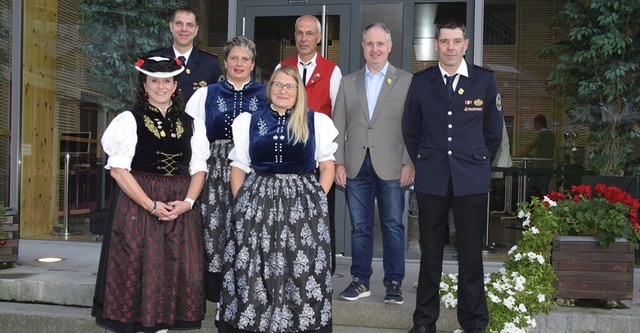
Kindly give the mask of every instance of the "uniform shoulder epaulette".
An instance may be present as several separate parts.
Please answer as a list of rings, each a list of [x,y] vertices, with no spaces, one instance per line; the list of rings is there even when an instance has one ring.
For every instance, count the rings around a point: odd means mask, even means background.
[[[214,53],[201,48],[198,48],[198,50],[199,50],[206,54],[217,58],[218,56]]]
[[[476,69],[482,70],[490,73],[493,73],[494,71],[488,68],[487,68],[473,64],[472,66]]]

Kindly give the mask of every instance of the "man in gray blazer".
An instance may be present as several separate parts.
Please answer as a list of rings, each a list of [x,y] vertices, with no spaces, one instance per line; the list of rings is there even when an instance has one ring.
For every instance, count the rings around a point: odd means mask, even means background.
[[[405,148],[401,130],[401,122],[406,96],[412,75],[389,64],[388,57],[392,47],[390,30],[382,22],[366,26],[362,34],[362,45],[366,66],[357,72],[344,77],[341,81],[332,118],[339,132],[337,139],[338,149],[336,153],[336,184],[345,188],[347,203],[350,213],[352,228],[352,258],[351,273],[354,281],[339,295],[342,300],[354,300],[370,295],[369,281],[372,273],[374,205],[377,198],[380,221],[383,237],[383,251],[384,283],[386,290],[385,303],[403,304],[401,285],[405,274],[404,259],[405,230],[403,225],[404,191],[414,181],[414,167]]]

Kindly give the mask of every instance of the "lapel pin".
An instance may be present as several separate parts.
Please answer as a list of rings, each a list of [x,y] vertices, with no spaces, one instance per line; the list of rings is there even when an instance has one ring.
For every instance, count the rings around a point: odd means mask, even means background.
[[[191,73],[190,69],[186,69],[186,74],[190,75],[189,74]]]
[[[458,91],[458,94],[461,95],[465,92],[464,91],[461,87]]]
[[[392,82],[392,81],[389,77],[387,80],[387,84],[389,84],[389,86]]]

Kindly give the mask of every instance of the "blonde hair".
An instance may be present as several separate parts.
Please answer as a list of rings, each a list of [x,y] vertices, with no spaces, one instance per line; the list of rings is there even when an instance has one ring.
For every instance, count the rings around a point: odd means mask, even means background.
[[[288,126],[288,130],[289,142],[295,145],[300,142],[306,144],[309,137],[309,131],[307,111],[308,111],[306,92],[300,76],[297,69],[290,65],[285,65],[275,70],[268,84],[267,100],[272,104],[271,96],[271,92],[274,79],[278,73],[282,73],[293,78],[296,83],[297,88],[296,93],[296,101],[291,110],[291,114]]]

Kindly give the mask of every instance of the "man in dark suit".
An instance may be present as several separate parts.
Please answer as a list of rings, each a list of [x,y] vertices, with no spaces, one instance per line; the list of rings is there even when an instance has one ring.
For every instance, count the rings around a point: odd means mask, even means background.
[[[158,49],[148,52],[148,56],[162,56],[171,58],[176,57],[184,63],[185,69],[178,77],[180,88],[183,94],[185,104],[197,89],[217,82],[222,74],[217,56],[200,49],[194,47],[194,40],[199,30],[197,14],[191,7],[180,7],[175,10],[169,24],[169,28],[171,32],[173,40],[173,45],[167,48]]]
[[[405,188],[413,182],[414,168],[405,148],[400,129],[404,103],[412,75],[404,70],[395,68],[387,60],[392,48],[391,32],[382,22],[366,26],[362,35],[362,45],[366,66],[359,71],[344,77],[341,82],[334,110],[334,123],[339,132],[337,139],[338,148],[335,154],[336,162],[336,184],[345,188],[347,203],[350,213],[352,229],[351,239],[352,255],[351,274],[354,280],[340,295],[341,299],[351,301],[370,296],[370,278],[372,274],[374,206],[377,201],[383,240],[383,261],[385,294],[384,303],[402,304],[404,300],[400,289],[405,275],[404,257],[405,245],[405,232],[403,221]]]
[[[458,20],[448,19],[438,24],[434,46],[439,58],[438,65],[415,74],[408,92],[402,124],[405,144],[416,170],[415,187],[419,209],[420,246],[422,250],[415,311],[413,317],[414,326],[409,333],[427,333],[436,332],[435,324],[439,316],[439,285],[441,277],[445,234],[450,203],[453,207],[459,267],[458,288],[458,321],[465,332],[485,332],[489,319],[484,290],[482,250],[486,227],[488,210],[488,192],[490,187],[491,163],[501,142],[503,118],[501,100],[494,74],[490,71],[467,63],[463,57],[469,43],[464,24]]]

